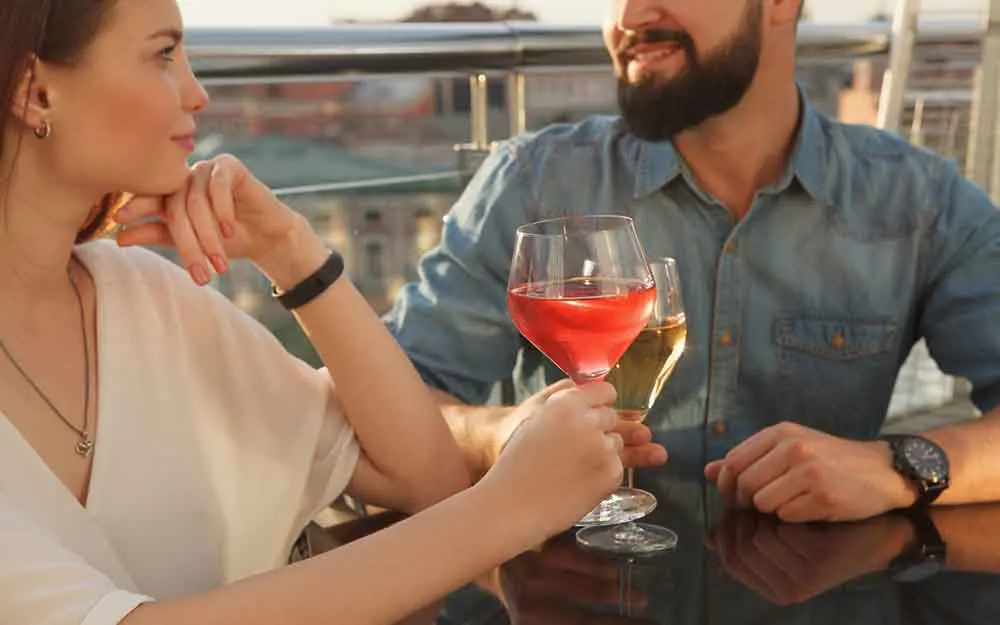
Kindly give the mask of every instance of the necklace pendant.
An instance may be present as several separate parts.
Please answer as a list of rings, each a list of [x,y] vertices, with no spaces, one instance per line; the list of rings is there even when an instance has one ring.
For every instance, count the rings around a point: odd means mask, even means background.
[[[90,458],[93,454],[95,443],[85,434],[78,442],[75,447],[75,450],[77,454],[85,458]]]

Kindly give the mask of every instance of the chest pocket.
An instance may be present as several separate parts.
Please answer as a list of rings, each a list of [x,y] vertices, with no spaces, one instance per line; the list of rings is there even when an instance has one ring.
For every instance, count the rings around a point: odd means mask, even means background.
[[[774,325],[774,339],[778,360],[778,388],[772,390],[771,401],[782,417],[841,436],[866,439],[877,433],[884,419],[898,367],[899,334],[896,322],[891,319],[837,319],[790,316],[776,318]]]

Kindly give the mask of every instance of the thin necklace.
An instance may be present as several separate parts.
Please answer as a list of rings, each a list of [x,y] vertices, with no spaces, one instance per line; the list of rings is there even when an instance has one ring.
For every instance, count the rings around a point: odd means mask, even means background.
[[[69,279],[78,303],[84,347],[85,365],[85,383],[84,424],[82,429],[78,428],[65,417],[12,355],[4,342],[0,338],[0,348],[11,363],[41,398],[66,426],[78,435],[78,440],[74,448],[75,452],[82,457],[89,458],[93,455],[95,444],[89,433],[90,367],[90,355],[83,301],[77,284],[72,275],[68,274]]]

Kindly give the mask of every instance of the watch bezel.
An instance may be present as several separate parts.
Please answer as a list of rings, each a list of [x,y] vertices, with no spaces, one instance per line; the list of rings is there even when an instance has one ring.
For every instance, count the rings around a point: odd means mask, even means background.
[[[890,435],[883,438],[889,445],[893,455],[893,464],[895,469],[914,484],[918,491],[918,497],[913,507],[927,506],[939,497],[941,493],[950,486],[950,465],[946,453],[937,443],[925,437],[917,435]],[[925,477],[911,461],[906,457],[904,446],[910,441],[918,441],[932,450],[937,455],[942,468],[942,474],[940,478]]]

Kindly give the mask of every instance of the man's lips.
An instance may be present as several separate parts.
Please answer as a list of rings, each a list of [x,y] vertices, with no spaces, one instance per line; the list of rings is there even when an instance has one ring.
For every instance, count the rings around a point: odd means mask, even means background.
[[[637,60],[641,62],[651,61],[665,58],[682,49],[681,44],[671,42],[669,43],[653,43],[639,44],[631,48],[625,53],[624,57],[626,61]]]

